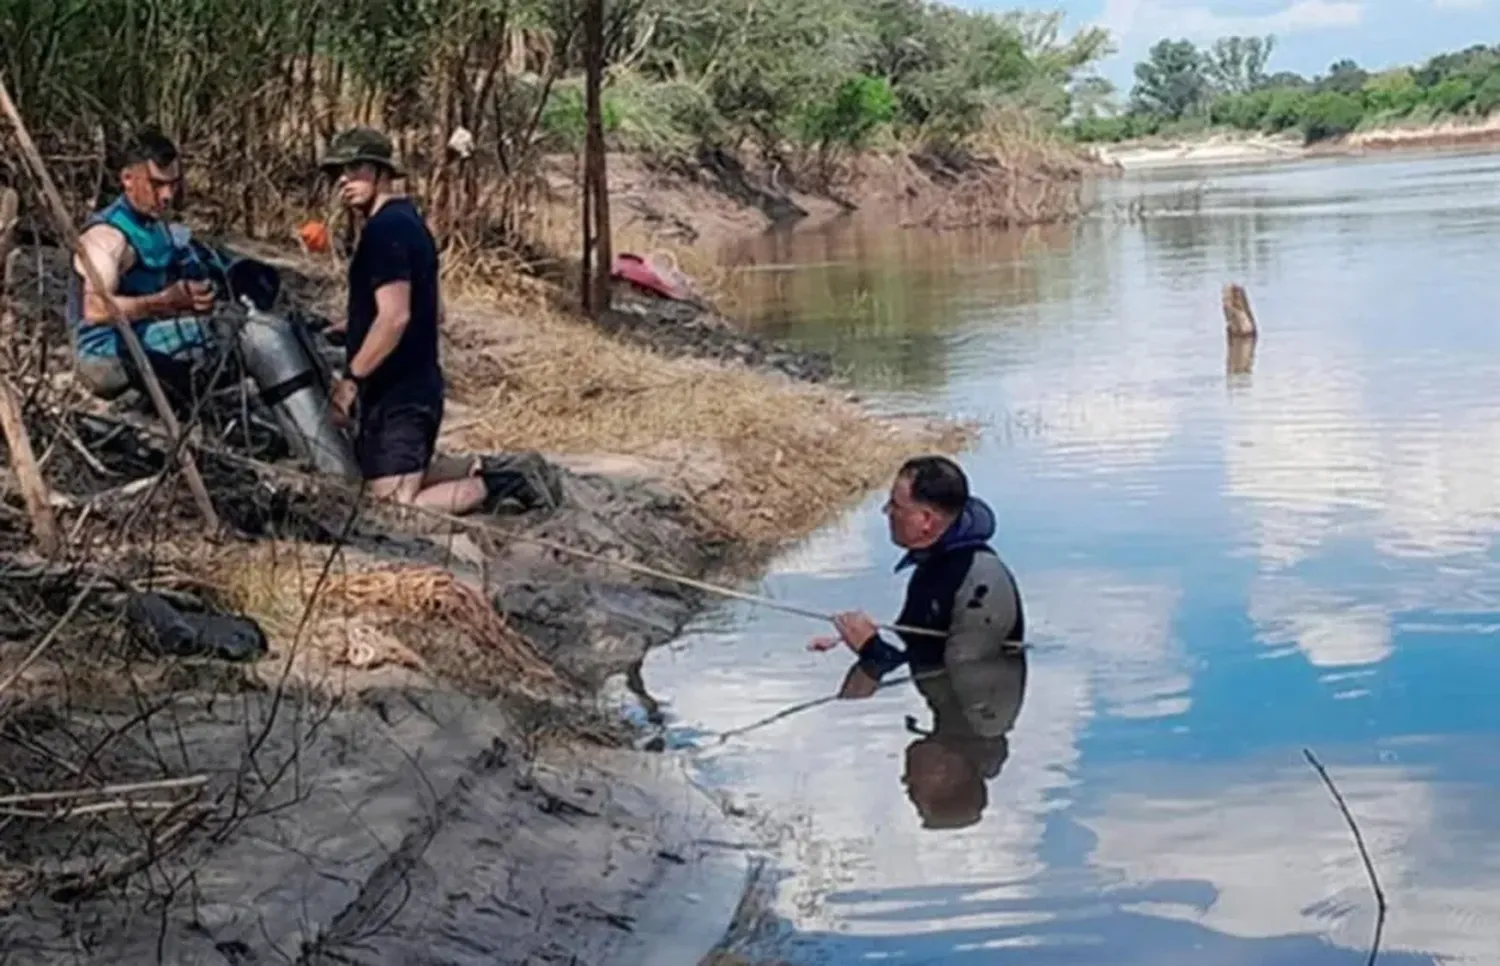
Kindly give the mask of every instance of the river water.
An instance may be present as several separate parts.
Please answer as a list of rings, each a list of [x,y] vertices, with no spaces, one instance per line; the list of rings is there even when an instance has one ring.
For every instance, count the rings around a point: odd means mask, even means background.
[[[902,232],[856,223],[764,241],[742,253],[748,311],[773,335],[832,350],[877,406],[978,418],[984,436],[961,460],[1000,520],[996,548],[1018,575],[1032,641],[1020,709],[977,822],[954,830],[926,829],[902,782],[908,750],[932,716],[911,683],[859,700],[829,701],[720,741],[717,737],[839,690],[848,654],[810,654],[803,645],[824,626],[764,609],[725,607],[643,666],[645,686],[665,707],[672,745],[693,756],[705,781],[787,827],[762,953],[792,964],[1362,964],[1377,916],[1367,874],[1339,807],[1302,754],[1307,747],[1326,765],[1360,827],[1389,902],[1381,963],[1500,963],[1500,392],[1500,157],[1454,155],[1151,174],[1103,185],[1106,207],[1078,225],[1023,234]],[[894,617],[903,588],[876,495],[776,563],[761,591],[800,604]],[[1263,333],[1253,359],[1227,359],[1219,292],[1227,280],[1246,285]]]

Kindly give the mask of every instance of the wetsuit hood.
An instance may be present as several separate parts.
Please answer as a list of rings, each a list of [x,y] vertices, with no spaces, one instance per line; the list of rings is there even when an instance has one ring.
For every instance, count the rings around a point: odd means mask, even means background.
[[[897,571],[920,564],[930,559],[953,551],[984,546],[992,539],[996,530],[996,520],[993,510],[979,497],[970,497],[961,513],[939,540],[929,547],[906,552],[896,566]]]

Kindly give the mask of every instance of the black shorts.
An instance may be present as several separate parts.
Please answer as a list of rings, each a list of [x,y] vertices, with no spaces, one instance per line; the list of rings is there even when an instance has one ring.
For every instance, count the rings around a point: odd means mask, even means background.
[[[355,456],[364,479],[371,480],[426,472],[432,460],[444,409],[440,402],[435,405],[401,403],[388,405],[378,404],[359,414],[358,433],[354,442]]]

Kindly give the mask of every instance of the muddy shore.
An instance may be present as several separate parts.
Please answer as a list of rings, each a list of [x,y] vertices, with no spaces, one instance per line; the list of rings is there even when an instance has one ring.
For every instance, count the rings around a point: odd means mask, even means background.
[[[615,319],[599,330],[543,307],[456,299],[447,357],[454,376],[443,447],[455,468],[479,454],[522,456],[543,467],[557,503],[506,513],[486,532],[369,512],[243,465],[204,458],[204,472],[238,538],[203,542],[182,486],[146,494],[146,513],[108,497],[120,483],[166,467],[164,443],[90,415],[62,360],[55,267],[40,253],[13,289],[44,294],[17,311],[52,363],[30,387],[28,421],[53,483],[92,515],[65,512],[80,567],[34,566],[20,516],[0,519],[0,578],[29,615],[1,628],[0,665],[13,666],[97,570],[110,573],[45,657],[20,678],[0,709],[0,760],[21,792],[191,780],[191,791],[99,815],[44,810],[0,820],[0,962],[53,963],[696,964],[713,948],[738,905],[749,866],[744,845],[674,761],[642,752],[600,692],[682,628],[708,601],[699,590],[612,566],[611,559],[730,584],[884,478],[902,454],[953,445],[950,427],[882,422],[856,408],[832,385],[830,362],[748,337],[712,313],[670,315],[642,298],[622,298]],[[264,631],[269,651],[249,664],[144,651],[128,605],[144,591],[158,591],[185,608],[248,618]],[[658,428],[622,409],[622,390],[645,412],[683,412]],[[758,476],[770,451],[810,462]],[[549,549],[549,542],[587,552],[589,560]],[[7,480],[6,503],[22,505]]]
[[[608,158],[612,219],[617,251],[669,251],[681,259],[683,270],[702,273],[710,285],[721,269],[718,260],[729,246],[753,234],[773,230],[808,229],[854,213],[877,211],[903,226],[1004,228],[1065,221],[1078,215],[1083,180],[1091,175],[1110,175],[1110,169],[1065,145],[1022,141],[997,153],[979,154],[897,150],[873,152],[839,161],[826,171],[791,174],[781,163],[706,151],[694,159],[661,164],[625,154]],[[555,219],[562,229],[553,248],[570,252],[578,189],[572,163],[556,162],[549,173]]]

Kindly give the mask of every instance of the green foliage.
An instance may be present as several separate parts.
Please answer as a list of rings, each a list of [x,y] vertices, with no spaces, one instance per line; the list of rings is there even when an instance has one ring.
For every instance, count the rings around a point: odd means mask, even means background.
[[[1175,41],[1163,39],[1152,47],[1147,60],[1137,64],[1135,68],[1136,85],[1131,94],[1133,111],[1154,114],[1168,120],[1176,120],[1203,107],[1212,89],[1208,76],[1208,59],[1188,40]]]
[[[974,136],[996,109],[1019,108],[1056,126],[1071,110],[1069,87],[1077,74],[1109,52],[1107,34],[1091,28],[1062,40],[1059,17],[1051,14],[990,14],[919,0],[656,0],[646,8],[654,26],[653,42],[633,69],[653,82],[679,81],[696,85],[711,103],[717,123],[698,131],[706,141],[733,148],[748,140],[769,152],[800,146],[826,151],[860,148],[883,127],[905,140],[950,142]]]
[[[858,149],[866,146],[875,130],[895,118],[897,106],[895,96],[888,81],[884,78],[861,75],[844,81],[830,100],[812,103],[802,118],[802,137],[824,150],[834,147]]]
[[[1373,75],[1366,81],[1363,91],[1366,107],[1371,113],[1393,117],[1405,116],[1423,100],[1423,93],[1411,69],[1401,68]]]
[[[1265,67],[1275,46],[1274,37],[1233,37],[1220,38],[1203,54],[1205,72],[1215,90],[1228,94],[1248,94],[1261,88],[1265,81]]]
[[[43,144],[64,157],[87,154],[101,126],[111,141],[144,122],[161,125],[216,179],[204,194],[269,183],[306,190],[318,147],[336,126],[356,122],[383,125],[426,169],[440,162],[450,130],[460,123],[474,133],[477,152],[510,180],[536,171],[540,151],[580,151],[583,140],[581,0],[0,0],[0,69]],[[982,136],[996,116],[1023,116],[1027,123],[1054,128],[1073,112],[1075,81],[1110,50],[1107,33],[1089,27],[1064,38],[1059,14],[978,12],[929,0],[609,0],[603,116],[611,148],[671,155],[754,144],[773,157],[858,150],[887,135],[908,141],[950,144]]]
[[[1153,136],[1177,129],[1188,120],[1206,116],[1211,124],[1238,130],[1271,133],[1299,130],[1307,143],[1339,137],[1363,127],[1392,123],[1427,123],[1453,116],[1484,117],[1500,106],[1500,46],[1477,45],[1462,51],[1440,55],[1419,66],[1370,73],[1348,58],[1336,62],[1322,75],[1310,79],[1291,72],[1265,73],[1275,39],[1227,37],[1202,50],[1187,41],[1164,39],[1151,48],[1147,59],[1136,65],[1128,112],[1116,117],[1100,117],[1101,109],[1078,113],[1069,130],[1081,141],[1119,141]]]
[[[1359,96],[1334,90],[1327,90],[1308,96],[1302,104],[1300,126],[1307,143],[1339,137],[1356,130],[1363,116],[1364,106]]]

